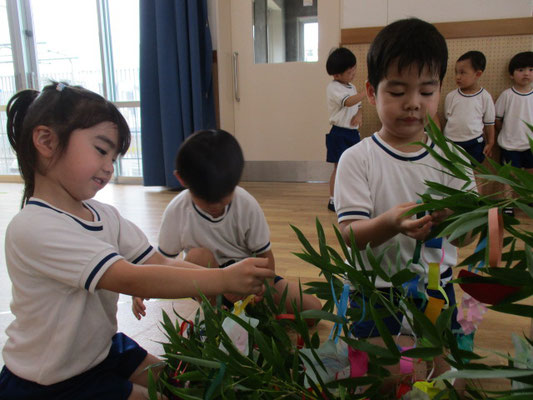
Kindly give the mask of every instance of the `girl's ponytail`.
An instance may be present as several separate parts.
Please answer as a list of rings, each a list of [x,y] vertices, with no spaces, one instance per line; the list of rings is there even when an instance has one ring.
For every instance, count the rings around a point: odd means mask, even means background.
[[[34,182],[36,163],[36,158],[35,149],[33,145],[32,135],[24,132],[24,120],[30,106],[39,95],[38,91],[27,89],[19,92],[12,97],[9,102],[6,109],[7,117],[7,133],[8,139],[17,157],[20,172],[25,184],[21,207],[23,207],[29,198],[33,195],[35,182]]]

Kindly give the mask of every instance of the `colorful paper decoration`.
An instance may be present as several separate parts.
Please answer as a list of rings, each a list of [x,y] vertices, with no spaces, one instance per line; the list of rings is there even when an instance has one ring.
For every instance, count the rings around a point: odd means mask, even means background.
[[[487,307],[482,303],[465,292],[463,295],[461,304],[457,305],[458,312],[457,319],[458,322],[461,326],[464,334],[468,335],[474,332],[479,324],[483,320],[483,316],[487,311]]]

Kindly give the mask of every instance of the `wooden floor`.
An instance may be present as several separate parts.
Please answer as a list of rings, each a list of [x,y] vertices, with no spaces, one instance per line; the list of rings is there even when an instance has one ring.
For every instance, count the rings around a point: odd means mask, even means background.
[[[271,242],[276,261],[277,274],[294,281],[300,279],[302,283],[319,279],[318,270],[297,258],[293,253],[300,251],[300,245],[290,225],[298,227],[312,243],[316,244],[315,220],[318,218],[324,227],[329,244],[338,249],[332,226],[337,222],[335,214],[327,210],[328,186],[324,183],[291,183],[245,182],[241,185],[256,198],[262,207],[271,230]],[[162,213],[167,204],[178,193],[161,188],[147,188],[131,185],[109,185],[97,195],[96,199],[116,206],[124,216],[137,224],[147,235],[153,244],[157,244],[157,236]],[[493,355],[492,351],[514,354],[511,339],[511,331],[521,335],[529,330],[531,321],[525,318],[515,317],[488,311],[476,334],[475,345],[493,363],[504,363],[503,359]],[[3,242],[6,227],[10,219],[18,210],[22,184],[0,184],[0,238]],[[5,261],[2,247],[0,263],[0,317],[7,312],[10,298],[10,285],[5,269]],[[326,338],[329,333],[329,324],[322,323],[318,328],[322,338]],[[473,245],[459,250],[461,259],[473,252]],[[525,229],[530,230],[533,222],[522,216],[520,219]],[[128,324],[139,324],[128,315]],[[143,334],[150,338],[150,331]],[[135,325],[135,329],[140,330],[139,325]],[[457,297],[461,298],[460,288]],[[0,340],[5,339],[1,332]],[[156,323],[159,314],[155,314]]]

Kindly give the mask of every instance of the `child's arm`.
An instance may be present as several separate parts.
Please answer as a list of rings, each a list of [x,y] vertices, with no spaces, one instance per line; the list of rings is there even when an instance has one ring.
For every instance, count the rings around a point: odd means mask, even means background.
[[[144,298],[174,298],[191,297],[201,293],[207,296],[211,296],[223,293],[252,294],[261,293],[263,289],[263,283],[265,279],[271,279],[275,276],[274,272],[266,268],[268,260],[261,258],[248,258],[223,269],[215,269],[178,268],[166,265],[135,265],[123,259],[116,262],[103,274],[97,285],[97,289],[104,289],[116,292]]]
[[[204,267],[176,258],[170,258],[165,256],[158,252],[156,252],[144,263],[149,265],[153,264],[158,265],[165,265],[184,268],[197,269],[204,269]],[[146,315],[146,307],[143,300],[149,300],[149,298],[145,298],[133,296],[132,299],[132,311],[135,317],[139,320]]]
[[[404,214],[413,208],[417,206],[417,203],[410,202],[401,204],[374,218],[368,219],[361,219],[344,221],[340,222],[341,233],[346,242],[350,243],[350,231],[353,230],[356,242],[359,249],[365,249],[368,243],[372,248],[384,243],[399,233],[401,233],[418,240],[423,240],[428,234],[432,225],[432,217],[428,215],[418,219],[413,219],[412,216],[405,216]]]
[[[501,131],[503,123],[503,119],[501,118],[496,118],[495,121],[495,137]]]
[[[184,260],[180,258],[173,258],[167,257],[160,253],[161,252],[157,252],[144,262],[144,264],[149,265],[147,264],[165,265],[184,268],[197,269],[204,269],[204,267]]]
[[[344,102],[344,106],[346,107],[350,107],[355,105],[363,100],[366,96],[366,91],[362,91],[361,93],[358,93],[347,98]]]
[[[358,112],[353,116],[350,122],[350,125],[355,127],[356,125],[359,129],[361,127],[362,123],[362,110],[363,109],[359,108]]]
[[[486,142],[483,150],[483,154],[488,157],[490,157],[492,152],[492,150],[495,140],[495,125],[484,125],[485,142]]]

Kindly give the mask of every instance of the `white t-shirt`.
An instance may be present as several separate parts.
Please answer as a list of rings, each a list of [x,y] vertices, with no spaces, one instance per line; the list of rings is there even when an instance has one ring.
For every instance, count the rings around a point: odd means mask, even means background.
[[[346,84],[333,80],[328,84],[326,92],[327,96],[327,102],[329,114],[329,121],[331,125],[351,129],[359,129],[358,125],[354,126],[350,124],[351,120],[357,113],[361,107],[361,102],[358,103],[350,107],[346,107],[344,103],[348,97],[358,94],[355,86],[350,83]]]
[[[231,260],[237,261],[254,255],[258,255],[271,249],[269,228],[261,208],[253,196],[237,185],[231,203],[227,206],[223,215],[217,218],[212,217],[198,208],[193,202],[189,190],[184,190],[171,201],[164,212],[160,229],[158,246],[161,252],[170,257],[175,257],[182,251],[186,252],[193,248],[205,248],[212,251],[219,266]]]
[[[444,130],[444,135],[454,142],[462,142],[478,138],[483,134],[484,125],[494,125],[495,121],[495,111],[493,99],[489,93],[482,87],[477,93],[471,94],[465,94],[459,88],[451,92],[446,96],[444,107],[444,113],[447,120]]]
[[[523,121],[533,124],[533,89],[528,93],[520,93],[511,87],[502,92],[496,102],[496,119],[503,119],[502,128],[498,135],[498,143],[501,148],[512,151],[524,151],[530,149],[528,137],[533,138],[533,134]]]
[[[413,153],[404,153],[388,145],[376,133],[344,151],[340,159],[337,171],[334,197],[336,210],[339,222],[360,219],[370,219],[382,214],[398,204],[420,200],[418,194],[422,194],[427,190],[425,180],[437,182],[452,188],[460,189],[466,183],[440,171],[444,168],[423,148]],[[413,256],[416,240],[405,235],[399,234],[373,249],[376,255],[387,249],[381,266],[390,276],[402,269]],[[441,273],[457,263],[457,249],[443,238],[444,259],[440,266]],[[429,262],[439,262],[442,255],[442,249],[423,248],[425,259]],[[421,259],[421,266],[413,266],[412,270],[427,279],[428,265]],[[391,285],[378,277],[376,287],[386,287]],[[443,154],[428,138],[427,144],[433,147],[439,154]],[[400,266],[396,265],[398,245],[400,250]],[[367,268],[370,267],[363,250],[361,254]]]
[[[56,383],[77,375],[97,365],[107,357],[113,336],[117,330],[116,318],[118,294],[107,290],[96,290],[97,282],[112,264],[123,258],[131,262],[141,264],[155,252],[144,234],[131,222],[121,217],[116,208],[91,200],[84,202],[93,215],[93,221],[86,221],[56,208],[38,198],[31,198],[27,205],[11,220],[6,232],[6,257],[8,272],[12,282],[12,297],[11,310],[16,319],[5,329],[8,339],[3,350],[3,357],[6,365],[16,376],[45,385]]]

